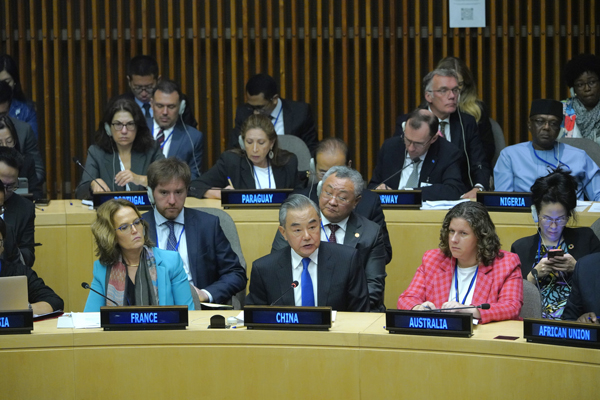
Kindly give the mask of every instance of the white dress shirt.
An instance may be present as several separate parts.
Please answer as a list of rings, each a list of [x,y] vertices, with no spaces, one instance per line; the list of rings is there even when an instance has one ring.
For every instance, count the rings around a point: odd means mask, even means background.
[[[279,98],[277,99],[278,103],[270,115],[272,117],[271,120],[275,128],[277,135],[285,135],[284,125],[284,121],[282,107],[282,102]]]

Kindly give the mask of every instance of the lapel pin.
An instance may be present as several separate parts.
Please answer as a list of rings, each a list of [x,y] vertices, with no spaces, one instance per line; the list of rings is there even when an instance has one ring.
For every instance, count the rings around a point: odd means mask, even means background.
[[[360,237],[360,233],[356,232],[358,233],[355,233],[355,237],[357,238]]]

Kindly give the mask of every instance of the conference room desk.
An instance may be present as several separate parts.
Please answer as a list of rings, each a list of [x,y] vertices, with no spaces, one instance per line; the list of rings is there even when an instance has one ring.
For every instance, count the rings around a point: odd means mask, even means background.
[[[385,314],[365,313],[338,313],[336,321],[329,332],[276,331],[254,331],[245,329],[207,330],[212,311],[191,311],[189,328],[179,331],[137,331],[105,332],[100,329],[56,329],[56,320],[37,322],[31,335],[9,335],[0,337],[0,362],[6,367],[0,375],[1,398],[69,399],[146,398],[166,399],[195,398],[268,399],[283,398],[296,399],[478,398],[516,398],[599,398],[597,381],[600,374],[600,350],[593,350],[526,343],[522,336],[522,322],[509,321],[474,327],[474,337],[468,338],[392,335],[383,329]],[[517,336],[515,341],[493,339],[499,335]],[[228,311],[219,314],[230,316],[238,312]]]

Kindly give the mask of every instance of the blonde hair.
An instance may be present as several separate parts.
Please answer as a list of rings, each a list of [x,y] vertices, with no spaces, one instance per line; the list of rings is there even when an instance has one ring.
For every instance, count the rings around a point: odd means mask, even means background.
[[[475,118],[478,124],[481,117],[482,113],[477,96],[477,92],[473,76],[464,61],[455,57],[449,56],[440,60],[437,66],[438,69],[449,69],[453,70],[462,76],[463,82],[463,87],[461,90],[459,102],[459,107],[461,111],[471,115]]]

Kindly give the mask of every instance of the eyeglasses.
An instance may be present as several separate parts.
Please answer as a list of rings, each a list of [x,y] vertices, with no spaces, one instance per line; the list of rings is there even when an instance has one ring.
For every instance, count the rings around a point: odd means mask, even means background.
[[[574,88],[578,90],[583,90],[586,85],[591,89],[595,88],[598,84],[599,80],[595,79],[593,79],[586,82],[577,82],[574,84]]]
[[[120,131],[124,128],[122,127],[125,126],[128,131],[134,131],[136,128],[136,123],[133,121],[127,122],[129,123],[123,124],[122,122],[116,121],[118,122],[113,122],[111,125],[113,126],[115,130]]]
[[[136,227],[135,228],[137,232],[141,227],[142,225],[142,218],[139,218],[135,220],[130,224],[124,224],[114,229],[126,234],[130,232],[132,227]]]
[[[146,91],[147,93],[151,93],[154,89],[156,85],[157,84],[152,84],[150,85],[146,85],[142,86],[134,85],[131,86],[132,90],[138,93],[141,93],[142,91]]]
[[[0,147],[14,147],[15,143],[13,139],[9,137],[5,140],[4,141],[0,140]]]
[[[405,134],[403,137],[404,139],[405,147],[407,148],[412,145],[415,149],[419,150],[424,148],[433,138],[432,136],[430,139],[423,143],[419,142],[415,142],[406,138]]]
[[[536,118],[531,121],[539,128],[543,128],[547,123],[549,127],[554,130],[558,130],[561,126],[561,122],[557,120],[549,120],[540,118]]]
[[[336,196],[332,193],[326,190],[324,190],[321,195],[326,201],[329,201],[334,198],[339,202],[345,205],[349,203],[351,201],[346,198],[340,196]]]
[[[456,96],[461,93],[459,92],[461,91],[459,87],[456,87],[452,89],[444,88],[436,90],[432,90],[429,92],[433,92],[438,94],[444,97],[448,96],[450,93],[450,92]]]
[[[15,190],[19,188],[19,184],[18,179],[17,181],[11,184],[6,184],[4,185],[6,193],[7,192],[14,192]]]
[[[554,222],[558,227],[562,226],[565,226],[569,218],[568,216],[562,216],[555,219],[549,217],[544,215],[540,219],[540,223],[545,226],[551,226]]]

